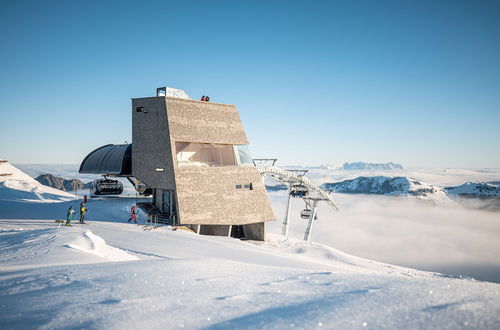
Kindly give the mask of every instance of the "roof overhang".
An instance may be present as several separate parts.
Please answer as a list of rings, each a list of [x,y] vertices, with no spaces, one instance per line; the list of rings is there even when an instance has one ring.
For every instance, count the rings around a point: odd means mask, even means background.
[[[117,145],[109,144],[98,148],[88,154],[82,162],[78,173],[93,174],[97,174],[113,176],[132,176],[132,144],[127,144]]]

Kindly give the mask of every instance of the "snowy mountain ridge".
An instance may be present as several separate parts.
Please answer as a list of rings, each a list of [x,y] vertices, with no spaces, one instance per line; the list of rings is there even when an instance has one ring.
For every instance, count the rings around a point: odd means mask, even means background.
[[[424,198],[434,196],[444,197],[445,194],[443,189],[411,178],[399,176],[398,177],[378,176],[369,177],[365,176],[361,176],[354,179],[331,183],[326,183],[322,186],[324,189],[339,193],[360,194],[374,194],[396,196],[412,196]]]
[[[445,187],[446,192],[450,194],[464,196],[471,196],[475,197],[486,196],[500,196],[500,184],[493,182],[488,183],[482,182],[477,183],[475,182],[468,182],[458,186]]]
[[[78,179],[67,179],[57,176],[50,174],[41,174],[35,178],[35,180],[46,186],[52,187],[53,188],[64,191],[70,191],[81,190],[86,188],[90,188],[92,184],[90,183],[85,184],[85,183]]]
[[[438,197],[442,199],[449,195],[454,195],[475,197],[490,196],[500,196],[500,185],[489,183],[478,183],[470,182],[457,186],[451,186],[442,188],[412,178],[400,176],[396,177],[382,176],[360,176],[353,179],[330,183],[325,183],[321,186],[327,190],[338,193],[359,194],[372,194],[394,196],[413,196],[421,198],[429,198]]]
[[[400,164],[391,162],[383,163],[372,163],[357,161],[359,162],[346,162],[342,165],[335,169],[344,170],[380,170],[385,171],[398,170],[402,170],[405,168]],[[328,168],[331,169],[333,168]]]
[[[3,160],[0,163],[0,200],[20,200],[40,202],[68,201],[72,199],[73,195],[66,192],[43,185],[25,173]]]

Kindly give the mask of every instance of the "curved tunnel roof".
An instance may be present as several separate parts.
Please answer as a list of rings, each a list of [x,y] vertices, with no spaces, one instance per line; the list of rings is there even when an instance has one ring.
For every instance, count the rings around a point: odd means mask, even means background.
[[[132,144],[126,144],[118,145],[108,144],[96,149],[87,155],[80,165],[79,173],[97,174],[119,176],[131,176],[132,174],[131,167],[132,169]]]

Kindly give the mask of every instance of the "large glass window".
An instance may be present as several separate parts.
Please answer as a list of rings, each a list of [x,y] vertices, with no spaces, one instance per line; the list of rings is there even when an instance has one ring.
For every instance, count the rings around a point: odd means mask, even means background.
[[[179,166],[206,166],[210,167],[215,166],[224,166],[237,165],[234,149],[232,145],[214,144],[194,143],[176,142],[177,161]]]
[[[250,152],[248,145],[239,145],[237,146],[236,147],[238,154],[239,160],[239,164],[241,165],[245,165],[254,166],[254,165]]]

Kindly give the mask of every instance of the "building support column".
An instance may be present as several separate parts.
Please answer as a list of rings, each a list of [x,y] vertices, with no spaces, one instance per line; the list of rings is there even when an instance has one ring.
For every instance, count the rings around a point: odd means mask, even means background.
[[[289,217],[291,206],[291,184],[289,184],[288,187],[288,201],[285,216],[283,220],[282,229],[282,230],[281,234],[286,237],[288,236],[289,226]]]
[[[316,216],[317,206],[317,200],[314,200],[313,203],[312,211],[310,215],[307,227],[305,232],[304,239],[306,241],[310,241],[310,238],[312,230],[313,222]]]

